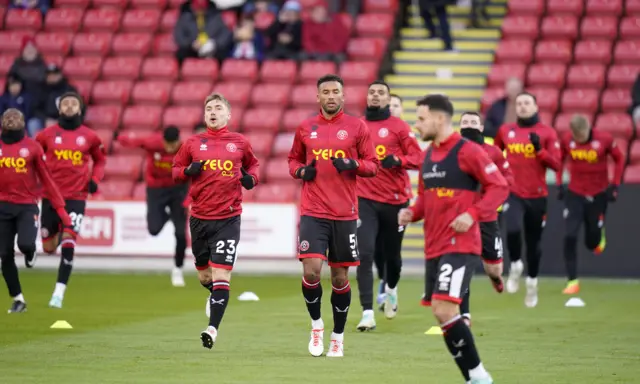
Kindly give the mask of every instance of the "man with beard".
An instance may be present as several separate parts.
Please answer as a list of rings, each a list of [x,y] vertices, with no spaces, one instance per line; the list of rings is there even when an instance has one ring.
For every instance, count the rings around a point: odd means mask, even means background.
[[[62,231],[66,233],[71,231],[71,220],[64,208],[65,203],[43,159],[44,155],[42,148],[37,142],[25,136],[25,123],[23,114],[18,109],[8,109],[2,116],[2,130],[0,134],[0,182],[0,250],[1,270],[13,303],[8,313],[26,312],[26,302],[20,285],[14,250],[17,235],[18,249],[24,254],[26,266],[31,269],[36,263],[36,243],[39,210],[37,204],[40,197],[41,185],[43,185],[48,196],[50,209],[54,210],[62,225]]]
[[[97,192],[99,182],[103,179],[106,159],[102,142],[98,135],[91,129],[82,124],[83,119],[82,112],[83,106],[81,97],[75,93],[65,93],[60,97],[58,123],[41,131],[35,139],[43,148],[46,158],[46,164],[60,190],[65,201],[66,209],[71,219],[71,230],[60,233],[60,217],[52,205],[50,194],[45,192],[42,202],[41,229],[42,242],[44,251],[51,254],[55,253],[59,244],[61,247],[61,256],[56,285],[49,306],[55,308],[62,308],[65,291],[71,274],[77,237],[81,230],[88,194]],[[92,161],[93,167],[89,166]]]

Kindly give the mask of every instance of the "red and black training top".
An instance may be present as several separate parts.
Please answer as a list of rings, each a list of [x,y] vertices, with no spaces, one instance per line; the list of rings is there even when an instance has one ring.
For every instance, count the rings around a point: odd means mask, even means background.
[[[500,171],[510,187],[513,183],[514,177],[509,163],[506,159],[502,151],[492,144],[484,143],[483,142],[482,147],[488,155],[490,159],[494,162]],[[498,218],[498,211],[494,211],[484,214],[480,215],[479,222],[495,222]]]

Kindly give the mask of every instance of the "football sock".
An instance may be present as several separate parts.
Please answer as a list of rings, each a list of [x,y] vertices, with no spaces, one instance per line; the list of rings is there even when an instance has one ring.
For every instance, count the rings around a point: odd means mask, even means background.
[[[213,281],[212,281],[208,283],[202,283],[201,281],[201,285],[209,292],[212,293],[213,287]]]
[[[441,325],[443,332],[445,341],[449,350],[453,353],[455,350],[456,364],[460,359],[462,367],[463,367],[470,371],[480,365],[480,359],[475,344],[473,336],[469,328],[464,322],[460,315],[456,315],[453,319]]]
[[[210,313],[209,326],[213,326],[214,328],[218,329],[224,315],[229,300],[230,292],[229,293],[230,286],[229,282],[224,280],[217,280],[212,283],[213,285],[210,301]]]
[[[373,264],[372,257],[365,258],[361,256],[361,264],[357,268],[357,280],[359,291],[359,297],[361,306],[364,311],[373,309],[373,287],[374,283],[373,270]]]
[[[391,262],[387,267],[386,285],[392,289],[396,287],[400,279],[400,270],[401,266],[395,265],[391,265]]]
[[[61,243],[61,258],[58,271],[57,282],[62,284],[67,285],[72,271],[73,265],[74,254],[75,246],[75,240],[69,238],[67,239],[63,239]]]
[[[15,257],[12,255],[5,255],[1,262],[1,266],[2,274],[6,283],[10,296],[14,298],[22,293],[21,286],[19,281],[18,272],[17,266],[15,262]]]
[[[462,301],[460,304],[460,313],[463,315],[470,314],[470,290],[467,290],[463,297]]]
[[[322,288],[319,280],[315,281],[307,281],[303,276],[302,281],[302,291],[306,304],[309,314],[312,320],[317,320],[321,318],[321,308]]]
[[[351,289],[348,280],[340,287],[332,286],[332,290],[331,301],[333,313],[334,325],[333,332],[339,334],[343,333],[347,321],[348,311],[351,301]]]
[[[568,280],[573,280],[577,279],[577,237],[565,237],[564,242],[564,254],[565,264]]]
[[[455,347],[450,343],[448,342],[446,338],[445,339],[445,343],[455,362],[466,381],[470,381],[469,373],[467,368],[464,365],[464,363],[462,358],[462,354],[459,350],[459,349]]]
[[[507,233],[507,249],[508,247],[510,261],[513,262],[521,260],[522,244],[522,236],[520,231],[514,232]]]

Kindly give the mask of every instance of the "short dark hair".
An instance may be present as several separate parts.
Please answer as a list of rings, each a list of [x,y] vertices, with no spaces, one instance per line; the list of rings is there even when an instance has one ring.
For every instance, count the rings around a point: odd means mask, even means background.
[[[390,96],[391,98],[396,97],[394,98],[400,99],[398,100],[402,103],[403,102],[403,98],[400,96],[394,93],[391,93]]]
[[[178,140],[180,136],[180,129],[175,126],[169,126],[164,129],[163,134],[163,139],[167,142],[174,142]]]
[[[516,96],[516,98],[523,95],[527,95],[531,97],[532,97],[533,101],[537,104],[537,99],[535,95],[529,92],[525,91],[521,92]]]
[[[390,92],[390,88],[388,84],[385,82],[381,80],[376,80],[372,82],[368,85],[368,89],[369,88],[374,85],[381,85],[387,88],[387,92]]]
[[[443,112],[449,116],[452,117],[454,113],[453,105],[450,100],[448,96],[439,94],[430,94],[418,100],[416,104],[418,106],[427,106],[430,110]]]
[[[482,117],[478,112],[472,111],[466,111],[461,114],[461,119],[462,117],[462,116],[467,115],[475,116],[479,118],[482,123]]]
[[[320,88],[321,84],[328,82],[333,82],[333,81],[337,82],[342,86],[344,86],[344,82],[342,78],[340,76],[333,74],[328,74],[319,78],[317,82],[317,88]]]

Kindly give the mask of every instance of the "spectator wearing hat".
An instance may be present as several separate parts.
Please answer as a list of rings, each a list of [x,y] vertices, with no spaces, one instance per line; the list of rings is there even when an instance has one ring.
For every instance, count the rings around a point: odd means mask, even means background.
[[[43,122],[45,127],[52,125],[57,123],[58,115],[58,103],[60,96],[70,92],[77,93],[76,88],[72,86],[57,65],[52,64],[47,67],[45,83],[40,93],[36,95],[34,110],[35,116]]]
[[[16,58],[9,71],[10,74],[19,78],[23,81],[24,89],[30,94],[34,95],[40,92],[45,80],[46,72],[46,64],[39,51],[33,38],[26,35],[22,40],[21,51],[21,55]]]
[[[42,129],[42,124],[38,119],[33,116],[33,98],[25,89],[23,80],[17,76],[13,75],[9,75],[6,83],[4,92],[0,98],[0,115],[10,108],[14,108],[19,110],[23,113],[27,126],[27,131],[32,138]]]
[[[300,15],[302,9],[300,4],[296,1],[286,1],[279,13],[278,17],[266,31],[266,34],[269,40],[269,44],[268,57],[272,59],[294,59],[298,57],[302,47],[302,23]]]
[[[349,38],[349,31],[347,27],[339,18],[333,17],[329,14],[326,2],[323,0],[318,0],[312,8],[309,20],[305,20],[302,26],[302,45],[303,51],[301,55],[302,60],[334,61],[340,63],[345,60],[346,56],[345,54]]]

